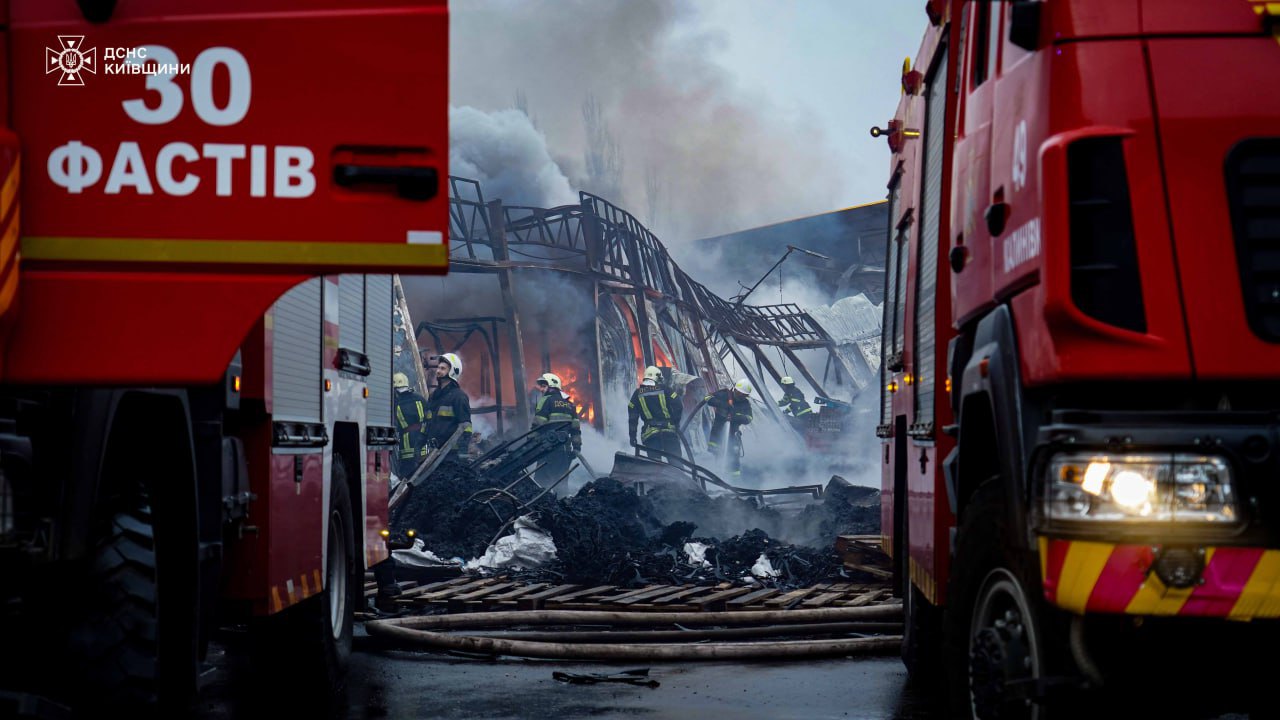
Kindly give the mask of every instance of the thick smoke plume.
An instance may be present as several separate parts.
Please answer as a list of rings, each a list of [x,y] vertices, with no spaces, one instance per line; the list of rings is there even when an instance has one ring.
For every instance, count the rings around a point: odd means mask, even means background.
[[[546,207],[574,203],[578,199],[567,179],[548,151],[546,137],[536,129],[526,114],[518,110],[483,112],[471,107],[450,107],[450,172],[455,175],[479,181],[487,199],[502,199],[505,203]]]
[[[724,39],[701,22],[694,6],[669,0],[589,1],[585,0],[476,0],[452,7],[451,84],[454,104],[490,111],[490,127],[515,120],[495,111],[520,105],[545,136],[556,162],[574,189],[619,194],[608,199],[631,210],[679,254],[681,241],[828,210],[849,201],[835,196],[840,174],[816,121],[793,108],[780,108],[739,88],[732,74],[713,60]],[[456,160],[452,172],[465,175],[471,167],[495,173],[467,147],[481,118],[459,110],[452,119]],[[520,191],[564,185],[557,183],[492,188],[508,202],[524,201]],[[555,193],[532,199],[550,206],[563,201]],[[607,176],[610,167],[617,169],[618,177]]]

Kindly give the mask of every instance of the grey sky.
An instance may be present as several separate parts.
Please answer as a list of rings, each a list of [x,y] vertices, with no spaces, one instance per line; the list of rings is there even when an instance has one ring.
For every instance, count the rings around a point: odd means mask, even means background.
[[[451,101],[481,112],[456,116],[475,123],[466,133],[454,127],[454,154],[475,161],[468,167],[487,178],[498,177],[522,160],[530,167],[514,176],[547,178],[536,158],[546,158],[559,167],[571,188],[606,194],[651,227],[669,244],[826,211],[882,198],[888,170],[887,145],[868,136],[868,127],[890,119],[898,100],[901,61],[916,51],[927,22],[920,2],[901,0],[537,0],[456,0],[451,7]],[[593,97],[621,154],[615,178],[594,177],[586,160],[583,103]],[[504,185],[507,202],[531,202],[549,196],[544,188],[523,190],[518,182]],[[517,95],[524,96],[533,127],[517,128],[522,117],[498,114],[517,105]],[[545,148],[528,147],[545,136]]]
[[[846,206],[884,198],[889,166],[887,142],[869,137],[871,125],[884,125],[896,108],[900,92],[899,77],[903,58],[915,55],[927,24],[922,2],[898,0],[699,0],[697,5],[707,25],[721,30],[726,43],[716,59],[739,78],[744,87],[770,99],[779,108],[808,109],[821,120],[825,139],[845,170],[842,197]]]

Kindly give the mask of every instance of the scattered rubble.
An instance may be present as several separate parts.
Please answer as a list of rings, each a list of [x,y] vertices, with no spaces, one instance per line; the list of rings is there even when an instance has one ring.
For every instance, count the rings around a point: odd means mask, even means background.
[[[391,512],[390,529],[394,536],[400,536],[413,529],[428,549],[443,558],[473,559],[482,556],[504,525],[521,514],[509,497],[489,500],[493,493],[477,495],[480,491],[491,488],[470,465],[447,461],[423,481]],[[526,503],[539,493],[540,489],[531,482],[522,482],[509,490],[510,495]],[[549,495],[538,501],[535,506],[550,505],[555,501]]]
[[[660,487],[644,495],[606,476],[589,483],[573,496],[557,499],[549,495],[535,499],[540,490],[533,482],[522,482],[498,493],[470,466],[447,462],[411,492],[391,517],[391,530],[398,535],[413,528],[427,550],[442,558],[456,558],[471,571],[500,570],[533,581],[638,587],[654,583],[695,583],[742,582],[789,588],[857,578],[858,571],[845,569],[832,544],[838,534],[879,534],[879,492],[833,477],[820,501],[785,509],[730,495],[713,497],[677,486]]]

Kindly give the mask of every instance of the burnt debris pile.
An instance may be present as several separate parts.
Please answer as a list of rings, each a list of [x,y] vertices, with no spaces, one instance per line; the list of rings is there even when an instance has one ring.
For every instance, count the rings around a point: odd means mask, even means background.
[[[857,571],[846,570],[832,547],[838,534],[879,534],[878,490],[850,485],[835,477],[820,500],[798,509],[785,510],[735,496],[710,497],[699,492],[672,487],[658,488],[641,497],[630,487],[608,477],[591,482],[573,496],[556,499],[548,495],[528,504],[539,491],[532,483],[522,483],[497,494],[469,465],[445,464],[416,488],[391,516],[392,531],[398,535],[413,528],[427,548],[441,557],[478,558],[517,514],[526,514],[554,540],[558,557],[549,565],[516,573],[529,580],[638,587],[654,583],[712,584],[747,579],[769,586],[798,587],[839,580],[864,580]]]
[[[390,529],[394,536],[401,537],[411,529],[424,541],[425,548],[442,558],[458,557],[468,559],[482,555],[498,533],[517,515],[524,514],[522,507],[542,491],[535,484],[527,481],[504,487],[504,492],[496,492],[493,483],[477,473],[472,465],[446,461],[419,484],[391,513]],[[547,495],[533,504],[534,508],[553,504],[554,499]]]

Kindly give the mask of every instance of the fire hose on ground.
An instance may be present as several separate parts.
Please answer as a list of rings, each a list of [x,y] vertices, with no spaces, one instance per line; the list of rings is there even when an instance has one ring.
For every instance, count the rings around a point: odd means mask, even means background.
[[[875,606],[797,610],[718,612],[625,612],[546,610],[542,611],[513,611],[393,618],[367,622],[368,634],[418,648],[493,656],[502,655],[528,658],[597,661],[632,661],[751,660],[893,654],[900,650],[901,635],[848,637],[849,633],[872,633],[901,628],[902,609],[900,603]],[[451,633],[456,630],[533,626],[573,627],[600,626],[636,628],[714,626],[703,630],[651,631],[616,633],[604,630],[519,633],[512,637]],[[818,639],[717,642],[722,640],[841,634],[847,637]]]

